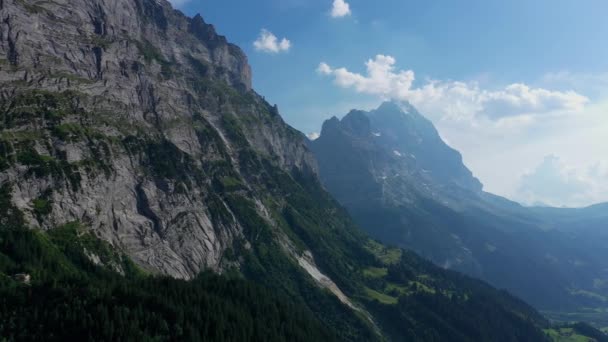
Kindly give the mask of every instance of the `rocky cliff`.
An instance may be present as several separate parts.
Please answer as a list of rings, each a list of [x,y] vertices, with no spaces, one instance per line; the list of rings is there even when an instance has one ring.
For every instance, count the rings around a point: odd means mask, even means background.
[[[65,0],[43,1],[3,0],[0,4],[0,89],[2,165],[0,182],[12,184],[14,201],[32,226],[48,228],[76,220],[84,222],[95,230],[97,234],[127,252],[146,268],[188,279],[204,268],[222,269],[224,252],[244,232],[224,201],[213,194],[218,186],[247,193],[252,187],[242,175],[243,160],[254,153],[268,159],[287,172],[315,173],[316,166],[299,133],[284,124],[277,111],[251,89],[251,70],[243,52],[220,35],[198,15],[189,19],[165,1],[143,0]],[[264,210],[259,198],[250,193],[248,197]]]

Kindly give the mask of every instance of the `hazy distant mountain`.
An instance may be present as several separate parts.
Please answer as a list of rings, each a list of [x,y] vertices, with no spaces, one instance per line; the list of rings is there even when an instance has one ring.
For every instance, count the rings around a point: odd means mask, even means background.
[[[322,182],[368,233],[386,243],[412,249],[443,267],[462,271],[486,280],[498,287],[505,288],[541,308],[553,310],[569,310],[591,306],[601,307],[606,305],[608,290],[602,282],[608,279],[608,259],[601,259],[601,250],[590,251],[571,239],[576,234],[581,240],[588,239],[572,229],[574,222],[548,220],[556,213],[566,213],[560,209],[546,209],[550,214],[540,215],[540,209],[528,209],[508,200],[482,191],[482,185],[463,164],[461,155],[444,143],[430,121],[426,119],[411,105],[387,102],[371,112],[353,110],[341,120],[334,117],[324,123],[320,137],[309,143],[318,160]],[[601,209],[585,211],[597,213],[596,225],[605,227],[608,220]],[[589,215],[579,215],[573,220],[578,222]]]

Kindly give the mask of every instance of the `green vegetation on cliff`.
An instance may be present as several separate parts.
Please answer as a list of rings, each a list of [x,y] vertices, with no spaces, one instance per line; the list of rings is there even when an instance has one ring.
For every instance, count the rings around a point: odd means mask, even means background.
[[[204,272],[191,282],[146,274],[125,257],[75,223],[44,232],[26,229],[18,224],[23,220],[13,206],[6,206],[6,189],[3,189],[3,208],[0,232],[0,341],[37,340],[54,341],[79,340],[112,341],[117,340],[250,341],[331,341],[337,338],[308,311],[298,306],[287,297],[278,295],[239,277],[226,277]],[[13,277],[18,274],[28,274],[32,281],[26,284]],[[90,260],[98,260],[99,266]]]

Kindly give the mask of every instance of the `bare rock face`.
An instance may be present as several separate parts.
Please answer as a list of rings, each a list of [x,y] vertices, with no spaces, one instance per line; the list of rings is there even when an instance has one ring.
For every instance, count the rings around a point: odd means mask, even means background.
[[[165,0],[0,0],[0,183],[12,185],[13,203],[25,213],[31,227],[48,229],[79,220],[149,270],[183,278],[190,278],[204,268],[221,270],[240,261],[225,257],[235,242],[243,240],[243,227],[221,194],[231,193],[262,204],[259,192],[261,176],[256,173],[256,164],[269,163],[289,174],[316,175],[317,167],[300,133],[285,124],[277,111],[252,90],[250,67],[243,52],[217,33],[200,15],[190,18],[175,10]]]
[[[464,205],[474,201],[482,190],[482,185],[463,164],[461,155],[444,143],[430,121],[426,120],[412,105],[387,102],[371,112],[353,110],[340,120],[335,117],[325,122],[320,137],[309,144],[319,161],[321,178],[329,191],[371,235],[388,243],[394,243],[422,254],[444,268],[452,268],[477,276],[481,274],[482,268],[462,237],[462,233],[449,224],[436,223],[438,209],[431,210],[424,207],[430,203],[439,203],[435,206],[461,211]]]

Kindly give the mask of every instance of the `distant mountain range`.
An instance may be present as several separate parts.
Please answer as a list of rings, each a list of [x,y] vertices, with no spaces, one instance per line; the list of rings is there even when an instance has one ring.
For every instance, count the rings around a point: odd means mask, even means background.
[[[506,199],[484,192],[481,184],[463,164],[461,155],[443,142],[433,124],[408,103],[388,102],[369,112],[353,110],[340,120],[335,117],[325,122],[319,138],[309,143],[318,161],[321,179],[326,188],[350,213],[358,224],[372,236],[387,244],[413,250],[444,268],[458,270],[485,280],[498,287],[507,289],[544,311],[575,312],[595,307],[602,317],[608,304],[608,205],[600,205],[584,209],[527,208]]]

